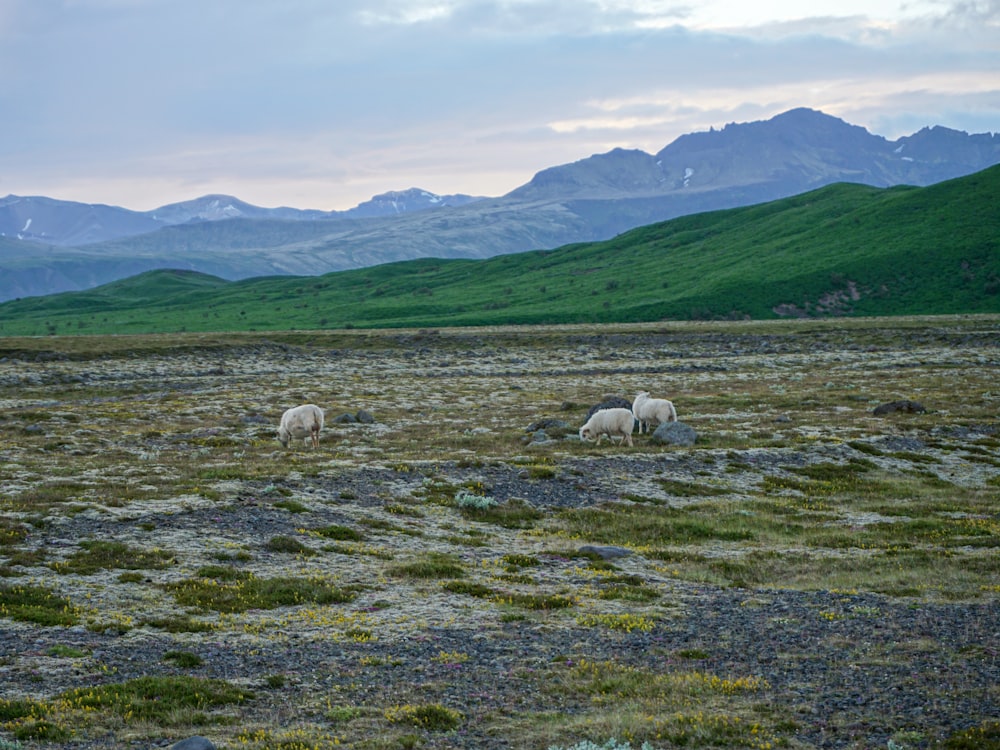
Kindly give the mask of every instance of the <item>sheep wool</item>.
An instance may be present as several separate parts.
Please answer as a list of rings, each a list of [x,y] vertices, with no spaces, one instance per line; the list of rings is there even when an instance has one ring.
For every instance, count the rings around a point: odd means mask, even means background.
[[[649,432],[651,428],[667,422],[677,422],[677,416],[676,409],[671,401],[658,398],[650,398],[647,390],[636,395],[632,405],[632,413],[639,424],[639,433]]]
[[[579,434],[582,440],[596,440],[597,445],[606,434],[611,442],[614,437],[621,437],[621,444],[633,445],[632,434],[634,423],[634,416],[630,410],[623,408],[611,408],[600,410],[594,413],[580,429]]]
[[[282,415],[278,430],[278,438],[283,447],[287,448],[292,439],[310,440],[314,449],[319,445],[319,436],[324,424],[324,413],[321,408],[313,404],[304,404],[287,410]]]

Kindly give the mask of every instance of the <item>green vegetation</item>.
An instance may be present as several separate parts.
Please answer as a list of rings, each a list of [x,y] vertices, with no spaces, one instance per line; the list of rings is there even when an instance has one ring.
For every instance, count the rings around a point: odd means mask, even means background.
[[[282,508],[291,513],[305,513],[309,511],[308,507],[297,501],[291,500],[282,500],[274,503],[274,507]]]
[[[484,584],[460,580],[450,580],[442,584],[442,588],[447,591],[453,593],[471,596],[477,598],[489,599],[497,596],[498,592],[494,589]]]
[[[512,499],[503,503],[493,503],[482,505],[468,505],[460,506],[461,515],[467,519],[486,523],[490,523],[507,528],[530,528],[537,521],[542,518],[544,514],[523,500],[517,499]]]
[[[188,633],[209,632],[215,628],[211,623],[197,620],[187,616],[179,615],[157,618],[151,618],[142,620],[142,624],[157,628],[170,633]]]
[[[424,579],[461,578],[466,575],[466,570],[459,560],[451,554],[438,552],[430,552],[421,555],[413,560],[391,566],[389,570],[390,574],[407,578]]]
[[[173,553],[163,550],[145,550],[132,548],[122,542],[90,541],[80,542],[81,551],[74,554],[64,562],[55,563],[50,567],[62,574],[74,573],[82,575],[90,575],[105,569],[162,569],[168,566],[175,557]]]
[[[75,709],[112,714],[129,722],[154,721],[166,726],[196,724],[207,720],[207,715],[201,713],[211,708],[242,703],[252,698],[252,693],[222,680],[187,677],[142,677],[127,682],[79,688],[64,692],[57,698]]]
[[[84,687],[63,691],[48,701],[0,699],[0,730],[10,731],[16,739],[63,743],[77,734],[105,726],[119,727],[123,724],[134,726],[152,723],[165,727],[184,727],[201,726],[219,722],[221,718],[215,712],[220,708],[244,703],[254,697],[252,693],[222,680],[187,677],[158,676],[137,678],[126,682]]]
[[[648,321],[671,319],[758,319],[793,316],[942,314],[1000,312],[1000,211],[994,198],[1000,191],[1000,166],[976,174],[923,188],[880,189],[854,184],[836,184],[802,195],[756,206],[687,216],[627,232],[609,241],[497,257],[481,261],[424,259],[312,277],[271,277],[232,282],[189,272],[154,271],[84,292],[18,300],[0,305],[0,335],[84,334],[195,331],[313,329]]]
[[[341,541],[363,541],[364,535],[360,532],[350,527],[341,525],[330,525],[312,529],[309,532],[324,538]]]
[[[69,626],[79,623],[80,615],[73,603],[47,587],[28,585],[0,585],[0,617],[6,617],[15,620],[34,623],[44,626]]]
[[[172,650],[165,653],[162,658],[164,662],[170,662],[179,667],[190,668],[201,666],[204,662],[202,658],[196,654],[186,651]]]
[[[611,662],[584,659],[566,666],[558,665],[551,670],[546,685],[547,691],[570,698],[588,698],[594,708],[586,726],[587,734],[601,736],[614,735],[635,744],[650,742],[652,747],[726,747],[766,748],[778,746],[779,731],[774,722],[759,715],[756,709],[761,695],[770,688],[766,680],[751,675],[725,677],[702,671],[682,671],[654,672]],[[608,747],[622,747],[616,743],[609,743]]]
[[[178,604],[224,613],[236,613],[254,609],[266,609],[307,604],[330,604],[351,602],[356,595],[356,591],[346,588],[340,588],[322,580],[292,577],[260,578],[248,575],[233,582],[218,581],[214,579],[198,578],[167,584],[165,588],[173,594]]]
[[[0,547],[5,546],[12,546],[20,543],[27,537],[27,529],[24,524],[10,518],[0,516]]]
[[[517,554],[507,554],[502,557],[502,561],[509,570],[514,570],[539,566],[541,561],[536,557],[531,555]]]
[[[495,596],[494,600],[499,603],[530,610],[559,610],[573,607],[576,603],[573,597],[561,594],[505,592]]]
[[[439,704],[422,704],[420,705],[407,705],[390,707],[385,710],[385,716],[391,723],[404,723],[432,731],[449,731],[455,729],[460,725],[462,718],[461,712],[446,707]]]
[[[272,552],[301,555],[315,555],[319,553],[292,537],[281,535],[270,538],[265,545],[265,549]]]
[[[957,731],[946,740],[943,746],[945,750],[1000,750],[1000,722],[990,721],[979,726]]]

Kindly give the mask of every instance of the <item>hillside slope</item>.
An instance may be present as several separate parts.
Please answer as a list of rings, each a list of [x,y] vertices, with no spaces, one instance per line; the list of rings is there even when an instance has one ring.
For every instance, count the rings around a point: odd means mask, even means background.
[[[268,274],[312,275],[424,257],[482,258],[606,239],[629,229],[693,213],[757,204],[843,181],[882,187],[903,184],[924,186],[1000,164],[1000,134],[969,134],[935,126],[893,142],[826,114],[797,108],[766,121],[743,123],[681,136],[657,153],[619,149],[540,171],[528,183],[500,197],[479,200],[466,196],[437,196],[418,190],[386,193],[345,213],[256,208],[228,196],[209,196],[133,217],[148,223],[155,217],[175,225],[131,237],[124,227],[112,239],[75,248],[53,248],[41,255],[28,245],[19,256],[0,260],[0,301],[30,295],[89,288],[143,271],[164,268],[186,268],[234,280]],[[0,201],[0,233],[20,233],[27,225],[50,245],[60,245],[43,232],[42,214],[33,215],[32,200]],[[72,208],[110,227],[110,208],[97,217],[94,206]],[[57,227],[82,220],[76,216],[56,217],[48,216]]]
[[[902,187],[882,189],[843,183],[761,205],[687,216],[633,230],[611,240],[480,260],[422,259],[312,277],[269,277],[230,282],[196,273],[154,272],[85,292],[16,301],[0,305],[0,334],[84,333],[515,324],[797,316],[998,313],[1000,305],[1000,165],[976,174],[924,188]]]

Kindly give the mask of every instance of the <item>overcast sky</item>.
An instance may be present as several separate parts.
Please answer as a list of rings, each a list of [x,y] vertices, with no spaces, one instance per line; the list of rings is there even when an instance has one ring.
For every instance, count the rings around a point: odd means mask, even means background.
[[[0,0],[0,194],[36,195],[145,210],[211,193],[228,193],[256,205],[343,210],[384,191],[417,187],[436,192],[501,196],[545,168],[621,147],[656,152],[682,134],[771,117],[794,107],[812,107],[891,139],[937,124],[972,133],[1000,132],[1000,0],[457,0]]]

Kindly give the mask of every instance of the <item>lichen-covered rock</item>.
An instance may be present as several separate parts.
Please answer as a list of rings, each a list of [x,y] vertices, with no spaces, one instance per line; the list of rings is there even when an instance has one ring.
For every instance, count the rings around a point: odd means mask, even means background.
[[[547,444],[552,442],[552,438],[547,434],[545,430],[539,429],[529,435],[522,441],[529,447],[534,447]]]
[[[873,414],[877,416],[882,416],[898,412],[913,413],[921,413],[926,412],[926,408],[921,403],[909,400],[899,400],[882,404],[878,406],[873,410]]]
[[[526,428],[526,431],[535,435],[537,440],[537,433],[542,432],[548,439],[557,439],[562,438],[570,434],[575,434],[576,430],[567,422],[563,420],[551,418],[546,418],[533,423]]]
[[[591,407],[587,414],[586,419],[590,419],[593,414],[602,409],[619,408],[623,408],[631,410],[632,406],[632,402],[626,398],[618,396],[605,396],[601,402]]]
[[[657,443],[667,445],[690,446],[694,445],[697,439],[697,434],[695,430],[687,424],[680,422],[671,422],[662,424],[655,430],[652,436],[652,440]]]
[[[585,545],[579,548],[580,554],[595,555],[605,560],[626,557],[632,555],[632,551],[626,548],[618,546]]]
[[[175,743],[170,750],[216,750],[215,746],[211,741],[204,737],[200,736],[194,736]]]

